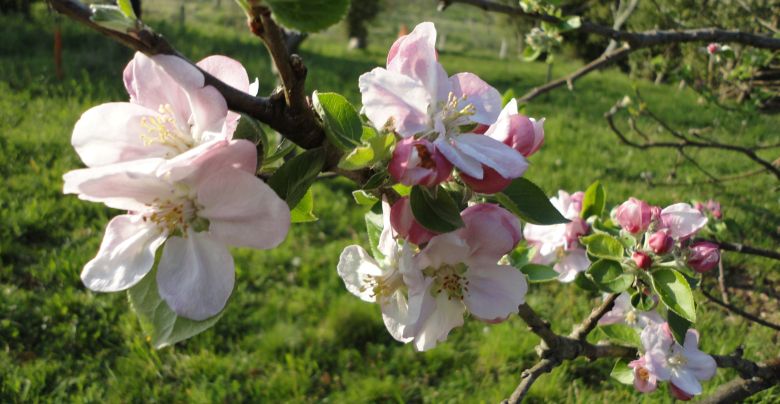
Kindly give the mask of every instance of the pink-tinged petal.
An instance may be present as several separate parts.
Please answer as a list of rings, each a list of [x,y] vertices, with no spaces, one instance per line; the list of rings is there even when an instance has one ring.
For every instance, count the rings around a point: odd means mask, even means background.
[[[702,390],[701,384],[694,375],[693,373],[684,369],[677,371],[673,371],[670,380],[672,384],[685,393],[691,396],[701,394]]]
[[[155,133],[149,133],[142,123],[145,120],[158,118],[159,114],[154,110],[133,103],[106,103],[90,109],[84,113],[74,127],[71,143],[82,160],[89,167],[103,166],[109,164],[152,157],[172,157],[176,152],[174,148],[155,142],[145,142],[145,137],[157,137]]]
[[[635,234],[641,233],[647,230],[651,223],[652,217],[652,211],[651,206],[642,200],[631,197],[618,207],[615,214],[615,218],[622,228],[630,233]]]
[[[444,265],[451,265],[463,262],[470,256],[470,249],[464,238],[457,232],[452,232],[439,235],[432,238],[425,247],[415,258],[415,265],[422,269],[429,267],[438,268]]]
[[[170,184],[155,175],[157,168],[164,163],[163,159],[154,158],[114,164],[93,168],[74,170],[67,173],[63,176],[64,182],[63,193],[68,194],[78,194],[80,199],[90,201],[103,203],[113,208],[131,211],[142,211],[148,205],[159,199],[164,199],[172,196],[174,191]]]
[[[524,238],[530,242],[533,242],[538,248],[538,254],[542,256],[548,256],[556,254],[558,250],[566,246],[566,224],[546,225],[538,225],[527,223],[524,227],[523,232]]]
[[[214,173],[226,168],[231,168],[254,174],[257,166],[257,151],[253,143],[247,140],[240,139],[231,141],[221,140],[216,140],[202,144],[179,155],[167,161],[158,168],[158,175],[167,177],[172,181],[179,181],[196,186]]]
[[[417,185],[434,186],[444,181],[450,176],[453,166],[436,148],[433,143],[425,139],[406,138],[397,143],[388,167],[388,171],[394,180],[409,186]]]
[[[368,302],[376,302],[376,296],[368,281],[370,276],[380,276],[383,272],[376,262],[362,247],[355,245],[350,245],[343,250],[339,258],[337,269],[338,274],[342,279],[348,291],[362,300]]]
[[[406,298],[403,293],[397,292],[387,298],[383,298],[380,304],[384,323],[386,328],[393,338],[400,342],[409,342],[414,338],[410,337],[404,337],[404,331],[408,325],[408,306]]]
[[[674,342],[673,337],[664,330],[663,324],[654,324],[652,325],[648,325],[641,333],[640,338],[645,349],[647,351],[657,350],[663,352],[667,352]]]
[[[566,283],[574,281],[578,273],[586,271],[590,265],[590,261],[587,257],[585,250],[579,248],[567,251],[557,264],[554,265],[553,269],[560,274],[558,278],[560,282]]]
[[[463,325],[463,315],[465,311],[465,306],[458,299],[450,299],[446,293],[440,293],[435,297],[431,296],[429,292],[425,298],[428,302],[424,304],[430,308],[430,313],[423,313],[418,321],[414,342],[415,348],[419,351],[426,351],[435,347],[437,343],[445,341],[449,333],[452,329]]]
[[[382,210],[382,230],[376,247],[385,257],[392,255],[397,250],[397,243],[395,240],[396,233],[392,225],[392,221],[391,217],[392,213],[391,207],[387,200],[386,196],[383,196],[381,204]]]
[[[522,176],[528,167],[528,163],[524,157],[517,151],[494,139],[483,135],[469,134],[462,134],[453,138],[454,146],[465,154],[485,165],[495,169],[503,178],[516,178]],[[480,179],[483,177],[471,175],[476,178]]]
[[[494,263],[514,248],[520,240],[522,236],[519,220],[515,215],[495,204],[481,203],[467,208],[460,214],[466,226],[461,230],[462,234],[470,248],[471,256],[481,256]]]
[[[619,323],[624,323],[626,312],[631,309],[630,297],[627,292],[622,292],[615,301],[612,309],[599,319],[598,324],[601,325],[607,325]]]
[[[669,230],[669,234],[672,238],[677,239],[685,238],[690,236],[697,232],[707,224],[708,218],[698,210],[686,203],[677,203],[664,208],[661,212],[661,219],[663,226]]]
[[[164,70],[162,66],[158,64],[151,58],[137,51],[132,61],[127,66],[124,72],[124,80],[126,88],[131,97],[130,101],[156,111],[162,106],[169,105],[172,109],[175,121],[181,126],[186,125],[192,112],[186,95],[181,85]]]
[[[450,90],[447,74],[437,60],[437,55],[435,47],[436,39],[436,31],[433,23],[424,22],[417,25],[411,33],[397,40],[393,45],[388,55],[387,70],[407,76],[422,84],[430,95],[433,100],[445,101]]]
[[[166,242],[158,268],[157,277],[159,294],[177,315],[197,321],[205,320],[219,313],[224,307],[233,289],[235,278],[233,258],[225,245],[205,233],[199,233],[189,230],[185,238],[173,237]]]
[[[518,312],[518,306],[524,303],[528,287],[525,275],[515,268],[507,265],[498,265],[486,266],[470,266],[465,275],[469,282],[467,291],[464,295],[464,302],[471,313],[478,318],[485,321],[494,322],[505,320],[510,314]]]
[[[438,234],[425,228],[414,218],[408,197],[403,197],[396,201],[390,210],[389,215],[391,226],[399,236],[414,244],[420,245],[428,242],[430,239]]]
[[[454,95],[459,98],[465,96],[465,103],[473,105],[475,109],[475,114],[470,117],[470,120],[477,123],[489,125],[495,122],[499,115],[502,109],[502,98],[499,92],[476,75],[468,72],[453,75],[449,80]]]
[[[264,182],[253,175],[240,170],[225,168],[207,177],[198,188],[197,199],[202,208],[198,212],[198,216],[210,220],[209,233],[217,239],[229,245],[250,247],[260,249],[269,249],[277,246],[284,241],[291,223],[289,206]]]
[[[250,85],[248,74],[242,64],[236,60],[222,55],[213,55],[200,60],[196,65],[206,72],[212,75],[221,81],[243,92],[248,92]]]
[[[377,128],[381,128],[390,122],[392,128],[402,136],[407,137],[429,130],[431,125],[427,109],[432,100],[424,86],[419,82],[407,76],[380,68],[375,69],[359,77],[359,86],[365,113],[368,118]]]
[[[447,160],[464,173],[476,179],[482,179],[484,175],[482,165],[479,161],[474,158],[453,145],[454,140],[449,140],[443,136],[439,136],[434,142],[434,144],[439,151],[444,155]]]
[[[699,350],[698,347],[699,333],[695,330],[689,329],[686,334],[683,347],[683,351],[687,361],[686,368],[692,372],[698,380],[708,380],[715,376],[717,369],[717,365],[713,357]]]
[[[153,223],[146,221],[139,215],[121,215],[115,217],[108,223],[104,237],[96,257],[86,264],[81,274],[81,278],[85,286],[92,290],[103,292],[113,292],[127,289],[138,283],[151,269],[154,263],[156,249],[166,240],[166,235]]]
[[[643,356],[638,359],[630,362],[628,366],[634,369],[634,385],[637,390],[643,393],[649,393],[655,391],[657,388],[657,378],[645,368],[645,357]]]

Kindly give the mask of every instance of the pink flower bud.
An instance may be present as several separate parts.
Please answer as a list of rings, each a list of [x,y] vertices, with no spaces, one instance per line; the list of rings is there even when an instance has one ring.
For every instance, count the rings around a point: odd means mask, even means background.
[[[651,206],[651,220],[654,221],[660,221],[661,217],[662,209],[658,206]]]
[[[510,116],[510,129],[507,137],[503,142],[518,151],[526,157],[528,157],[538,151],[544,141],[544,128],[543,130],[544,119],[536,120],[519,114]]]
[[[475,192],[487,194],[494,194],[502,191],[513,181],[503,177],[493,169],[483,165],[483,179],[477,179],[461,172],[461,178],[465,184],[469,185]]]
[[[584,197],[584,192],[580,191],[579,191],[572,194],[571,193],[570,200],[571,206],[578,214],[580,213],[582,209],[582,205]]]
[[[426,243],[433,237],[438,234],[427,229],[417,222],[413,215],[408,197],[404,197],[395,202],[391,208],[390,215],[390,222],[392,227],[398,235],[413,243],[418,245]]]
[[[648,242],[649,247],[657,254],[664,254],[671,250],[674,244],[674,241],[672,237],[668,235],[668,232],[664,230],[660,230],[649,237]]]
[[[682,401],[687,401],[691,400],[694,396],[695,395],[689,394],[676,386],[672,383],[670,381],[669,386],[669,390],[671,395],[675,398]]]
[[[400,141],[396,146],[389,164],[388,170],[394,180],[408,186],[418,185],[435,186],[448,178],[452,170],[452,165],[436,148],[430,141],[423,139],[406,138]]]
[[[579,240],[579,237],[586,234],[589,227],[586,221],[582,218],[576,217],[566,224],[565,228],[566,248],[573,248]]]
[[[711,213],[715,218],[720,219],[722,218],[721,207],[720,203],[714,200],[711,199],[707,201],[706,207]]]
[[[711,55],[713,55],[720,51],[720,44],[714,43],[710,43],[707,47],[707,52]]]
[[[632,254],[632,260],[634,261],[638,268],[643,269],[649,269],[652,264],[652,260],[646,253],[637,251]]]
[[[522,235],[519,219],[508,211],[495,204],[481,203],[467,208],[460,214],[465,224],[464,234],[472,253],[489,256],[498,259],[513,249],[521,239]]]
[[[690,247],[690,251],[688,259],[688,265],[697,272],[704,273],[710,271],[716,266],[717,266],[720,260],[720,252],[717,244],[706,242],[699,242],[695,243]]]
[[[652,210],[650,205],[641,200],[632,197],[617,208],[616,219],[623,229],[633,234],[640,233],[646,231],[650,224],[652,217]]]

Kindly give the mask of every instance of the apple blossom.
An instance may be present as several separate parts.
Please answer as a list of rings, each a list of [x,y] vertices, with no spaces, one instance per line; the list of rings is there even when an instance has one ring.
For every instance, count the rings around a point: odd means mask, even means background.
[[[647,270],[646,269],[650,268],[652,264],[652,259],[645,253],[640,251],[636,251],[632,253],[632,259],[638,268]]]
[[[643,356],[638,359],[633,361],[627,365],[633,369],[634,379],[634,387],[639,391],[643,393],[649,393],[656,390],[658,381],[657,377],[646,368],[646,358]]]
[[[620,226],[629,233],[636,234],[646,231],[650,225],[652,217],[652,213],[651,206],[644,201],[631,197],[629,200],[620,205],[616,210],[615,217]]]
[[[686,203],[678,203],[666,207],[661,212],[660,219],[661,227],[668,230],[669,236],[676,240],[688,238],[705,226],[708,220],[701,212],[690,205]]]
[[[452,165],[436,148],[430,141],[423,139],[406,138],[397,143],[393,152],[388,168],[389,172],[393,179],[405,185],[411,186],[415,185],[434,186],[446,180],[451,175]]]
[[[532,261],[541,264],[550,264],[557,262],[552,268],[560,274],[558,279],[562,282],[572,282],[579,272],[585,271],[590,265],[584,249],[580,248],[578,242],[579,236],[584,235],[588,229],[587,223],[579,217],[582,206],[583,192],[577,192],[571,195],[561,189],[556,197],[549,198],[551,203],[565,218],[569,219],[570,223],[550,225],[542,225],[526,224],[523,230],[523,234],[528,243],[536,247],[537,251]]]
[[[701,241],[691,245],[687,262],[688,266],[697,272],[703,273],[711,270],[718,265],[720,258],[719,246],[713,242]]]
[[[124,84],[130,96],[130,102],[118,102],[102,104],[86,111],[75,125],[72,137],[72,144],[83,162],[89,167],[95,167],[120,162],[152,157],[171,158],[203,143],[216,140],[230,140],[241,115],[228,111],[226,101],[214,87],[205,84],[205,77],[200,70],[181,58],[169,55],[147,56],[139,52],[124,70]],[[258,86],[249,84],[247,73],[238,61],[222,56],[210,56],[197,63],[198,67],[242,91],[256,93]]]
[[[613,308],[602,317],[598,322],[599,325],[606,325],[622,323],[638,329],[643,329],[651,324],[660,324],[664,322],[660,315],[654,309],[649,311],[641,311],[636,309],[631,303],[631,298],[628,293],[624,292],[617,297],[614,303]]]
[[[234,263],[226,245],[267,249],[275,247],[285,239],[290,223],[290,211],[285,202],[278,197],[270,187],[254,176],[256,165],[256,149],[252,143],[244,140],[230,141],[222,140],[202,144],[171,159],[149,158],[72,171],[65,174],[64,192],[77,194],[81,199],[103,203],[110,207],[129,211],[110,220],[97,256],[85,265],[81,277],[85,285],[95,291],[108,292],[124,290],[133,286],[149,273],[154,264],[156,250],[164,244],[157,272],[159,294],[178,315],[195,320],[202,320],[218,314],[225,305],[234,285]]]
[[[422,226],[414,217],[411,208],[409,197],[404,197],[399,199],[393,204],[389,215],[389,219],[393,230],[401,237],[406,239],[412,243],[419,245],[426,243],[433,237],[438,234]]]
[[[653,252],[660,255],[666,253],[670,251],[674,245],[674,239],[668,235],[668,231],[663,229],[656,232],[649,236],[648,241],[648,245]]]
[[[451,330],[463,324],[463,316],[467,310],[477,318],[489,322],[499,322],[504,320],[512,313],[517,313],[519,304],[523,304],[528,285],[524,275],[514,267],[497,264],[501,256],[513,248],[517,240],[511,237],[519,236],[519,227],[514,234],[516,223],[506,223],[501,208],[476,205],[463,212],[465,227],[458,230],[433,237],[427,245],[414,259],[415,265],[425,277],[426,290],[422,295],[422,299],[419,318],[410,330],[416,349],[423,351],[435,347],[438,342],[444,341]],[[491,237],[487,231],[491,223],[496,223],[500,232]],[[490,245],[497,240],[499,245]]]
[[[389,127],[404,138],[414,137],[427,139],[459,170],[477,179],[483,179],[483,165],[490,167],[498,172],[503,178],[516,178],[522,175],[528,164],[519,152],[490,137],[469,132],[466,128],[473,128],[475,124],[493,125],[501,110],[501,97],[499,92],[472,73],[459,73],[448,78],[442,66],[438,62],[435,48],[436,32],[433,23],[425,22],[416,26],[410,34],[400,37],[392,46],[387,57],[387,68],[377,68],[360,76],[359,83],[365,114],[376,127]]]

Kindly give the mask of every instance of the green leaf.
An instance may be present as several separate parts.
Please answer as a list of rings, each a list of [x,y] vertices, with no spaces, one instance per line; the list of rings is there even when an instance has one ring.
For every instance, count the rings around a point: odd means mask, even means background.
[[[259,122],[249,115],[242,113],[235,131],[234,130],[233,139],[244,139],[250,141],[255,144],[260,144],[262,148],[262,155],[257,156],[261,160],[259,164],[261,167],[265,162],[265,155],[270,154],[270,149],[271,147],[269,138]]]
[[[613,293],[619,293],[630,287],[634,280],[634,276],[623,272],[622,266],[619,262],[607,259],[600,259],[591,265],[588,271],[593,281],[601,290]]]
[[[506,208],[514,213],[522,219],[527,222],[540,225],[549,225],[569,222],[550,202],[548,198],[540,188],[532,182],[524,178],[517,178],[501,193],[496,194],[497,200]]]
[[[632,385],[634,381],[634,374],[633,369],[628,366],[629,361],[626,359],[618,359],[612,369],[610,376],[619,382],[623,384]]]
[[[581,25],[581,18],[578,16],[573,16],[564,21],[560,26],[561,31],[567,31],[576,29],[580,27]]]
[[[364,190],[357,190],[352,192],[353,197],[357,204],[363,206],[367,206],[371,207],[379,201],[379,198],[370,193],[369,193]]]
[[[399,183],[392,186],[393,191],[394,190],[402,197],[410,195],[412,187],[402,184]]]
[[[574,283],[579,287],[584,290],[594,292],[598,292],[599,288],[589,276],[583,272],[579,272],[575,278]]]
[[[525,62],[529,62],[534,61],[540,57],[542,53],[542,50],[540,49],[535,48],[529,45],[526,45],[523,50],[523,52],[522,57]]]
[[[527,275],[529,282],[534,283],[551,281],[557,279],[560,274],[550,267],[551,266],[536,264],[527,264],[520,268],[521,272]]]
[[[369,166],[374,160],[375,155],[373,150],[371,147],[363,146],[361,147],[357,147],[347,154],[343,156],[338,164],[338,167],[347,170],[357,170]]]
[[[599,326],[602,332],[611,340],[627,346],[639,347],[641,343],[640,337],[638,333],[634,328],[624,324],[610,324],[612,325]]]
[[[633,307],[640,311],[648,311],[652,310],[655,306],[656,302],[651,295],[646,295],[639,291],[635,291],[631,296],[631,303]]]
[[[369,190],[377,188],[381,186],[386,182],[389,177],[389,175],[386,170],[382,170],[377,172],[368,179],[363,185],[363,189]]]
[[[595,181],[586,189],[582,203],[581,218],[586,219],[592,216],[601,216],[602,213],[605,207],[606,199],[606,193],[599,181]]]
[[[269,5],[273,12],[275,19],[286,27],[305,32],[317,32],[337,23],[345,16],[349,8],[350,0],[265,0],[265,3]]]
[[[460,216],[460,211],[457,205],[448,192],[439,188],[435,194],[425,187],[413,186],[410,196],[410,203],[413,215],[418,222],[424,227],[432,231],[439,233],[446,233],[455,230],[465,225]]]
[[[367,233],[369,241],[369,246],[373,257],[378,260],[384,259],[384,255],[378,250],[378,246],[381,233],[383,229],[383,219],[382,214],[379,214],[371,212],[367,212],[364,217],[365,219]]]
[[[315,91],[312,98],[313,106],[322,120],[326,136],[331,143],[344,151],[349,151],[360,146],[363,133],[363,128],[358,114],[354,108],[342,95],[335,93],[319,93]]]
[[[520,243],[517,247],[508,254],[508,258],[512,266],[519,269],[529,264],[535,255],[537,251],[537,247],[524,243]]]
[[[624,248],[622,243],[617,239],[609,235],[601,233],[597,233],[584,237],[580,237],[580,242],[587,247],[587,251],[590,255],[601,258],[615,259],[622,260],[624,253]]]
[[[297,205],[291,211],[291,223],[297,223],[312,222],[319,219],[313,214],[313,208],[314,202],[312,189],[310,187],[306,192]]]
[[[126,14],[118,7],[114,5],[91,4],[90,9],[91,13],[90,20],[96,24],[108,29],[119,32],[126,33],[136,27],[136,19],[132,18],[128,18]]]
[[[667,308],[690,322],[695,323],[696,319],[695,307],[693,295],[690,286],[683,275],[675,270],[667,268],[660,268],[651,273],[653,289]]]
[[[295,207],[303,197],[322,169],[325,162],[325,153],[324,148],[320,147],[314,149],[308,150],[294,157],[282,165],[271,177],[268,181],[268,185],[283,199],[287,202],[289,207]]]
[[[512,88],[509,88],[502,96],[502,107],[509,103],[512,99],[516,98],[516,94]]]
[[[123,13],[126,17],[133,19],[137,19],[137,17],[134,11],[130,0],[117,0],[117,4],[119,8]]]
[[[213,317],[202,321],[194,321],[177,315],[159,295],[156,279],[157,270],[156,266],[137,284],[128,290],[128,295],[131,306],[139,317],[143,330],[149,337],[153,346],[158,349],[168,346],[189,338],[202,332],[213,326],[223,314],[224,310]]]
[[[674,337],[677,342],[682,345],[684,342],[685,336],[692,323],[686,319],[674,313],[673,311],[669,310],[667,313],[667,321]]]

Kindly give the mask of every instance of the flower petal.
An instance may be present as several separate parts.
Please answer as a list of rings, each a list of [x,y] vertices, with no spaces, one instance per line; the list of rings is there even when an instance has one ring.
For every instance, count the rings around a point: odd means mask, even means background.
[[[460,98],[465,96],[465,102],[474,106],[475,110],[475,114],[470,117],[471,121],[487,125],[493,124],[497,119],[502,108],[502,97],[498,91],[476,75],[472,73],[465,72],[456,74],[450,77],[449,81],[452,87],[452,91],[455,96]]]
[[[257,91],[256,85],[253,93],[250,88],[249,78],[246,70],[241,63],[229,57],[218,55],[214,55],[205,58],[197,63],[197,66],[218,79],[235,88],[241,91],[256,95]],[[223,128],[222,133],[225,139],[231,139],[233,134],[237,127],[240,114],[233,112],[228,112]]]
[[[672,238],[677,239],[688,237],[695,233],[705,226],[709,219],[698,210],[686,203],[677,203],[664,208],[661,212],[661,220],[664,226],[669,229],[669,234]]]
[[[402,137],[409,137],[429,129],[430,123],[427,110],[432,100],[426,89],[422,84],[407,76],[380,68],[375,68],[370,72],[359,76],[359,86],[366,115],[377,128],[383,128],[392,118],[392,126]]]
[[[158,168],[158,174],[174,181],[181,181],[196,186],[214,173],[226,168],[238,169],[254,175],[257,164],[257,152],[253,143],[247,140],[240,139],[231,141],[217,140],[204,143],[177,156],[168,160]]]
[[[401,292],[398,291],[389,297],[383,298],[380,304],[384,323],[388,331],[394,339],[405,343],[410,341],[414,338],[408,337],[404,337],[404,331],[408,324],[408,306],[406,298]]]
[[[466,273],[469,283],[467,292],[464,296],[464,302],[471,313],[482,320],[492,322],[505,320],[510,314],[518,312],[518,306],[524,303],[528,287],[525,275],[515,268],[507,265],[481,265],[477,267],[470,266]]]
[[[560,274],[558,278],[560,282],[566,283],[574,281],[578,273],[586,271],[590,265],[590,262],[587,257],[585,250],[578,248],[566,252],[564,256],[560,259],[558,263],[554,265],[553,269]]]
[[[86,111],[75,125],[72,136],[71,143],[82,160],[88,167],[95,167],[120,162],[152,157],[169,157],[176,152],[172,147],[166,146],[158,142],[144,143],[144,136],[151,135],[143,126],[141,120],[160,117],[157,112],[140,105],[129,103],[106,103],[92,108]]]
[[[502,177],[512,179],[522,176],[528,167],[528,163],[521,153],[502,143],[488,136],[472,134],[462,134],[453,138],[454,146],[460,150],[465,154],[485,165],[495,169]]]
[[[429,267],[438,268],[444,265],[450,265],[460,263],[466,260],[470,253],[470,249],[464,238],[457,232],[452,232],[439,235],[432,238],[425,247],[415,258],[415,265],[421,269]]]
[[[185,93],[181,86],[158,64],[151,58],[137,51],[134,58],[127,66],[124,71],[124,82],[132,103],[135,103],[156,111],[162,106],[169,104],[174,113],[173,118],[180,124],[186,124],[191,114],[191,110]]]
[[[190,230],[185,238],[173,237],[166,242],[158,268],[157,277],[158,287],[160,295],[177,315],[198,321],[204,320],[218,314],[224,307],[233,289],[235,276],[233,259],[225,245],[205,233],[197,233]]]
[[[458,299],[450,299],[446,293],[440,293],[434,298],[430,293],[426,293],[423,313],[418,321],[414,338],[414,342],[415,348],[419,351],[426,351],[435,347],[437,343],[445,341],[450,331],[456,327],[462,326],[464,322],[463,317],[465,311],[465,307]]]
[[[203,208],[199,210],[198,216],[210,220],[209,232],[216,238],[229,245],[250,247],[260,249],[269,249],[277,246],[286,238],[290,225],[290,211],[287,204],[265,183],[251,174],[232,168],[225,168],[211,175],[200,184],[197,195],[198,202]]]
[[[446,72],[438,61],[435,47],[436,39],[436,30],[432,22],[424,22],[417,25],[411,33],[398,39],[392,46],[388,55],[387,70],[407,76],[422,84],[430,95],[432,100],[446,101],[450,88]]]
[[[474,158],[453,145],[451,140],[448,141],[445,137],[441,136],[434,141],[436,148],[444,155],[447,160],[464,173],[479,180],[483,179],[484,175],[481,163]]]
[[[89,289],[102,292],[113,292],[128,289],[140,281],[151,269],[154,263],[156,250],[165,241],[166,236],[154,223],[148,222],[138,215],[120,215],[115,217],[108,223],[104,237],[96,257],[86,264],[81,274],[82,281]]]
[[[342,279],[348,291],[362,300],[368,302],[375,302],[376,298],[373,290],[367,281],[371,276],[381,276],[383,272],[376,261],[361,247],[356,245],[350,245],[345,248],[340,255],[337,267],[337,272]]]
[[[685,369],[672,370],[670,381],[678,388],[689,395],[697,395],[702,393],[702,387],[700,382],[694,375],[693,373]]]

